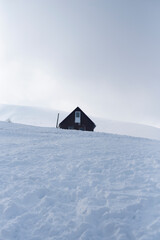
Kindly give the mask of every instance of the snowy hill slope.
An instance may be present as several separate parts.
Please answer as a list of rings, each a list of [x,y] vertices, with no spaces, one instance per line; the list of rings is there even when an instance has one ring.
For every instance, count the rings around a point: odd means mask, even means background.
[[[113,134],[126,135],[136,137],[147,138],[151,139],[160,140],[160,128],[158,128],[150,126],[140,124],[124,122],[109,120],[103,119],[99,119],[95,118],[95,122],[97,122],[98,126],[96,131],[100,132],[113,133]]]
[[[15,123],[19,123],[24,124],[36,126],[53,127],[57,126],[56,125],[57,115],[59,111],[57,110],[53,110],[42,108],[28,106],[24,106],[8,105],[0,104],[0,121],[5,121],[9,119],[13,122]],[[60,116],[60,120],[63,119],[66,114],[67,113],[61,112]]]
[[[75,131],[36,127],[0,122],[0,225],[0,239],[11,240],[49,240],[53,239],[58,240],[155,240],[160,240],[160,197],[159,193],[160,189],[160,142],[158,141],[101,133]]]
[[[55,127],[56,125],[57,115],[59,111],[55,110],[33,107],[22,106],[8,105],[0,104],[0,121],[6,121],[10,120],[15,123],[19,123],[24,124],[38,126],[51,127]],[[91,118],[96,124],[95,132],[104,132],[131,136],[147,138],[153,139],[160,140],[160,129],[155,127],[132,123],[114,121],[105,119],[96,118],[91,116]],[[63,112],[60,111],[60,117],[59,122],[63,120],[69,113]]]

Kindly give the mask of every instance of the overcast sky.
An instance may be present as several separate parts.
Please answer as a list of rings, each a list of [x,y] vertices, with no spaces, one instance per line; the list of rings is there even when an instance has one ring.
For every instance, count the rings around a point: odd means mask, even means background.
[[[0,0],[0,103],[38,106],[45,107],[67,111],[71,111],[77,106],[81,107],[87,114],[111,119],[149,124],[153,125],[160,126],[160,13],[160,0],[154,0],[37,0]]]

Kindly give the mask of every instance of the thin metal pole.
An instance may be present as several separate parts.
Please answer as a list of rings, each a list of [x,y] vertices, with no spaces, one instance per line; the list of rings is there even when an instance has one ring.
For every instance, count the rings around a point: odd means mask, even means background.
[[[57,116],[56,128],[58,128],[59,116],[59,112]]]

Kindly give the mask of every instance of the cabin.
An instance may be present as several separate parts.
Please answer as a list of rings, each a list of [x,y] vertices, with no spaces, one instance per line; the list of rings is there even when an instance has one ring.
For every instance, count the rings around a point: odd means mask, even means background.
[[[94,129],[96,126],[94,122],[78,107],[70,113],[59,125],[60,128],[63,129],[71,129],[87,131],[94,131]]]

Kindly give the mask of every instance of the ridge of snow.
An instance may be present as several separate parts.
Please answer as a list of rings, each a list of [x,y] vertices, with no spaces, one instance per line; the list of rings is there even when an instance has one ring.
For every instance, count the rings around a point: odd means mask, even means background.
[[[56,110],[35,107],[25,106],[20,106],[0,104],[0,121],[11,121],[11,122],[24,124],[36,126],[51,127],[55,127],[57,118],[57,115],[60,111],[60,117],[59,122],[61,122],[69,113]],[[103,132],[116,134],[132,136],[137,137],[148,138],[158,140],[160,140],[160,128],[139,124],[133,123],[123,122],[104,119],[88,116],[95,122],[96,126],[95,131],[98,132]]]

